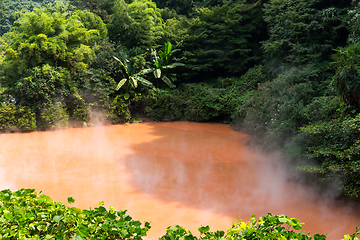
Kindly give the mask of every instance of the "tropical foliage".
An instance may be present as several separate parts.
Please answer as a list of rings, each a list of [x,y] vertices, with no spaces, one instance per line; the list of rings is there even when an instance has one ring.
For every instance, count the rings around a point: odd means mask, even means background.
[[[10,239],[114,239],[124,239],[141,240],[146,234],[151,227],[149,222],[142,223],[133,219],[123,211],[117,211],[112,207],[108,210],[103,206],[105,202],[100,202],[98,207],[88,210],[82,210],[76,207],[70,207],[58,202],[54,202],[50,197],[40,193],[36,193],[34,189],[21,189],[14,192],[7,190],[0,191],[0,237],[5,240]],[[174,240],[187,239],[191,240],[204,239],[210,240],[223,239],[233,240],[238,239],[281,239],[326,240],[326,235],[315,234],[314,237],[299,231],[304,223],[295,218],[290,218],[284,215],[273,215],[270,213],[258,219],[253,214],[248,222],[240,220],[234,222],[231,228],[226,231],[218,230],[212,233],[209,226],[203,226],[198,228],[201,237],[194,236],[189,230],[180,226],[171,226],[167,228],[166,233],[158,240]],[[354,234],[344,236],[344,240],[359,240],[356,236],[360,233],[358,225]],[[68,199],[68,206],[76,201],[70,196]]]
[[[71,126],[70,122],[76,126],[91,125],[92,116],[101,114],[100,120],[116,123],[144,118],[160,121],[169,120],[212,121],[231,123],[238,129],[253,134],[253,142],[268,151],[278,149],[286,156],[287,162],[314,182],[335,187],[341,194],[358,198],[360,190],[358,168],[359,159],[357,122],[360,111],[359,56],[360,22],[360,2],[352,0],[231,0],[227,1],[213,0],[154,0],[73,0],[67,2],[44,0],[2,0],[0,4],[0,98],[3,114],[2,131],[27,131],[35,129],[51,129]]]
[[[59,202],[54,202],[50,197],[40,193],[36,193],[34,189],[21,189],[12,193],[10,190],[4,190],[0,192],[1,213],[0,230],[0,239],[80,239],[129,239],[140,240],[150,228],[149,222],[142,223],[134,220],[124,211],[117,211],[111,207],[108,211],[101,202],[99,206],[91,210],[84,210],[74,207],[69,207]],[[69,196],[68,203],[70,204],[74,202],[73,198]]]
[[[130,61],[127,59],[125,59],[124,63],[119,59],[116,57],[113,58],[118,62],[120,66],[124,71],[123,73],[124,77],[125,78],[121,79],[116,87],[116,90],[118,90],[125,85],[127,95],[129,92],[130,88],[134,88],[133,89],[137,88],[139,82],[144,85],[149,87],[153,87],[152,83],[140,76],[149,73],[153,70],[149,69],[146,69],[138,73],[136,73],[132,74],[132,67]],[[130,96],[126,95],[126,99],[130,98],[128,97]]]
[[[151,52],[153,64],[154,65],[152,71],[153,69],[154,77],[157,79],[162,79],[168,86],[168,87],[172,88],[176,87],[174,83],[172,82],[176,81],[176,74],[170,74],[172,75],[167,74],[166,70],[174,68],[180,66],[186,66],[184,65],[186,64],[174,62],[176,63],[171,63],[174,56],[172,55],[176,52],[181,50],[179,49],[172,49],[172,44],[169,42],[165,42],[164,45],[163,51],[160,50],[158,53],[154,48]]]
[[[75,12],[70,16],[66,13],[57,12],[51,13],[43,9],[36,9],[32,12],[24,12],[17,21],[19,27],[14,27],[12,31],[4,34],[3,39],[7,42],[7,46],[4,50],[4,60],[1,64],[2,75],[1,76],[1,85],[6,88],[5,93],[14,97],[19,104],[30,106],[34,110],[39,108],[46,104],[51,103],[56,97],[60,102],[69,95],[77,91],[77,83],[72,80],[72,74],[78,71],[83,71],[87,69],[89,64],[95,60],[95,53],[92,47],[97,37],[102,34],[101,29],[95,29],[85,28],[83,20],[86,14],[91,16],[91,13],[86,13],[79,11]]]

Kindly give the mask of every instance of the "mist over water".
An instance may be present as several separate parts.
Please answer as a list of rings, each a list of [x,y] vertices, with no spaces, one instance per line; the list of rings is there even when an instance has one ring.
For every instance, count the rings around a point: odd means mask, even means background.
[[[249,137],[242,133],[233,131],[229,125],[176,122],[174,123],[151,123],[131,124],[42,132],[6,134],[0,134],[0,189],[34,188],[51,197],[56,201],[66,202],[68,196],[74,197],[76,206],[82,208],[96,207],[101,200],[108,206],[113,206],[117,209],[126,210],[134,218],[143,221],[151,221],[151,229],[148,236],[153,239],[163,235],[168,226],[177,224],[190,229],[194,234],[201,225],[210,225],[212,230],[220,229],[227,230],[238,217],[246,221],[253,213],[258,217],[270,212],[298,218],[301,222],[305,222],[304,232],[327,234],[329,240],[341,239],[344,234],[352,234],[360,220],[359,207],[349,203],[337,204],[328,199],[319,196],[310,189],[291,182],[278,156],[272,155],[265,156],[251,151],[246,146]]]

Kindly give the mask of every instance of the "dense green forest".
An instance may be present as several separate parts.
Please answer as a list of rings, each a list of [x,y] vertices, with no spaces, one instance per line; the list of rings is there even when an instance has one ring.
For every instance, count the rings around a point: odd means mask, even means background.
[[[253,135],[255,144],[266,150],[281,150],[290,164],[312,181],[316,179],[321,186],[335,187],[342,195],[360,199],[360,17],[360,2],[355,0],[178,0],[74,0],[67,1],[37,0],[0,0],[0,93],[0,129],[5,132],[89,125],[98,120],[114,123],[144,120],[167,121],[184,120],[232,123],[235,128]]]

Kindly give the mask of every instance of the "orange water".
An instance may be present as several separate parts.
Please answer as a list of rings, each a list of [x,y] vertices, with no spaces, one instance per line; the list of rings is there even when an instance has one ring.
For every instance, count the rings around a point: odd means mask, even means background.
[[[234,131],[227,125],[178,122],[176,123],[150,123],[132,124],[76,129],[70,129],[48,132],[38,132],[18,134],[0,134],[0,189],[34,188],[50,196],[56,201],[66,202],[68,196],[74,197],[76,206],[82,208],[94,207],[102,200],[108,206],[113,206],[117,209],[127,209],[129,215],[142,221],[151,221],[152,228],[148,233],[149,238],[154,239],[164,234],[168,226],[177,224],[190,229],[193,233],[197,233],[196,229],[202,225],[210,225],[212,230],[220,229],[225,230],[231,228],[231,223],[239,217],[246,221],[253,213],[258,217],[269,212],[295,217],[305,223],[304,228],[306,232],[328,234],[328,239],[341,239],[344,234],[353,233],[360,218],[358,206],[333,204],[329,201],[314,194],[311,190],[288,181],[285,173],[277,156],[266,156],[250,151],[245,145],[248,139],[245,134]]]

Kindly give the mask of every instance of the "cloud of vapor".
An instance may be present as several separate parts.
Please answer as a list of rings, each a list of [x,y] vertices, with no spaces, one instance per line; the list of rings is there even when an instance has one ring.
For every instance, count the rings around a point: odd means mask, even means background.
[[[341,239],[341,234],[350,233],[360,220],[353,207],[344,204],[339,206],[318,195],[308,188],[293,182],[279,155],[273,154],[263,154],[250,150],[247,146],[248,136],[232,130],[230,126],[218,124],[178,123],[160,123],[130,124],[72,129],[66,129],[58,131],[0,135],[1,146],[0,151],[0,187],[10,188],[34,188],[45,193],[58,201],[66,202],[67,197],[74,196],[76,206],[82,208],[95,207],[100,200],[118,209],[125,210],[136,219],[153,222],[150,237],[155,238],[164,234],[167,226],[178,224],[191,229],[195,233],[200,225],[210,225],[213,231],[218,228],[225,230],[231,227],[231,222],[239,218],[247,220],[252,213],[258,217],[267,213],[282,214],[298,218],[305,223],[305,231],[325,233],[331,234],[331,239]]]

